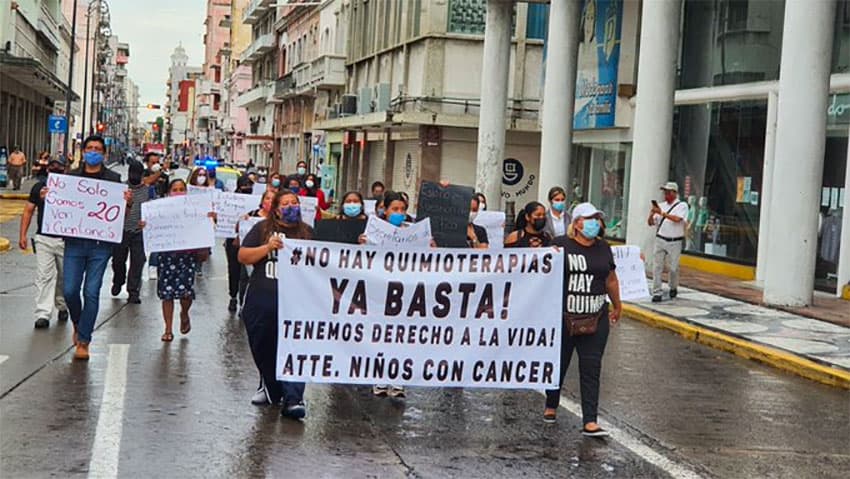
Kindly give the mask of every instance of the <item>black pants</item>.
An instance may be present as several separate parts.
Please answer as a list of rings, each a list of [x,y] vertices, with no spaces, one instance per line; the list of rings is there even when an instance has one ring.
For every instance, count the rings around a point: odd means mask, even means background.
[[[120,287],[127,283],[127,292],[131,298],[138,298],[140,293],[142,272],[146,261],[144,249],[142,232],[136,232],[124,231],[122,242],[114,247],[112,259],[113,279],[113,285]],[[127,259],[129,255],[130,260],[129,275],[127,271]]]
[[[247,277],[247,274],[243,273],[245,267],[238,260],[238,255],[239,247],[234,245],[234,239],[226,239],[224,244],[226,253],[228,283],[229,295],[231,299],[239,297],[241,301],[244,297],[244,288],[247,284],[247,280],[244,284],[239,284],[243,274]]]
[[[560,400],[560,392],[574,349],[578,354],[582,412],[584,424],[597,421],[601,366],[603,355],[610,329],[606,306],[604,306],[606,313],[600,317],[596,333],[592,335],[569,336],[566,327],[562,328],[561,342],[560,371],[559,389],[546,390],[546,408],[557,408]]]
[[[272,404],[282,403],[286,405],[302,402],[305,384],[300,382],[284,382],[276,380],[276,371],[278,332],[277,295],[257,293],[254,289],[254,295],[249,287],[241,315],[245,325],[253,358],[260,373],[269,398]]]

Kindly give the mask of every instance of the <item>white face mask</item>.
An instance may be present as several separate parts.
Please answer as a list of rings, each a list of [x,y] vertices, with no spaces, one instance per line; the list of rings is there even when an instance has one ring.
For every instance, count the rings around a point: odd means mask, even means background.
[[[199,175],[196,179],[196,184],[200,186],[203,186],[207,184],[207,177],[204,175]]]
[[[151,171],[155,173],[159,172],[162,168],[160,164],[158,163],[155,164],[151,166]]]
[[[305,182],[306,187],[309,188],[313,188],[315,183],[311,180],[309,180]]]

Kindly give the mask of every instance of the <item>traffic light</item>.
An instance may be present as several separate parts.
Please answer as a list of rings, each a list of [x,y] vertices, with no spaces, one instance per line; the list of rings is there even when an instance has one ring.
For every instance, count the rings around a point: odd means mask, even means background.
[[[157,104],[147,104],[146,107],[147,109],[152,110],[157,110],[161,109],[161,105]]]
[[[102,133],[105,131],[106,127],[106,126],[104,123],[100,122],[98,122],[96,126],[96,129],[98,133]]]

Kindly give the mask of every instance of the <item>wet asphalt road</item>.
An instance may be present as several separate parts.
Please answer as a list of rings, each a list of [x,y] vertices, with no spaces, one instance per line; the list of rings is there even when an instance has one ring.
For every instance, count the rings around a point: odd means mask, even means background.
[[[850,393],[797,378],[625,319],[612,333],[603,367],[602,416],[622,433],[604,442],[579,436],[580,419],[561,408],[557,425],[542,424],[543,397],[536,392],[411,388],[405,401],[372,398],[369,389],[346,386],[307,386],[308,418],[302,423],[281,419],[276,408],[252,406],[249,401],[258,381],[240,320],[228,313],[223,249],[218,248],[204,278],[198,281],[192,333],[167,345],[159,340],[163,327],[153,280],[143,285],[143,305],[125,305],[126,292],[116,299],[109,297],[110,273],[105,277],[100,316],[89,363],[73,363],[70,358],[70,325],[53,322],[49,330],[33,331],[31,322],[34,258],[15,251],[0,255],[3,280],[0,289],[0,354],[9,356],[0,368],[0,477],[86,477],[90,472],[107,371],[109,344],[128,344],[127,381],[118,436],[108,449],[117,453],[117,477],[667,477],[670,471],[690,471],[705,477],[846,477],[850,467]],[[565,402],[578,401],[576,371],[570,370]],[[641,447],[662,455],[667,466],[653,465]],[[13,222],[0,225],[0,233],[8,238]]]

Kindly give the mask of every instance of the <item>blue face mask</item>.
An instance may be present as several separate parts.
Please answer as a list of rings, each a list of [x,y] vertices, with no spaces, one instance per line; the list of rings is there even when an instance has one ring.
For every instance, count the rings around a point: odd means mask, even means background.
[[[288,206],[281,208],[281,216],[286,223],[296,223],[300,222],[301,218],[300,206]]]
[[[86,164],[90,166],[97,166],[103,163],[104,157],[102,153],[91,151],[93,152],[88,152],[84,153],[83,157]]]
[[[397,227],[401,226],[404,221],[405,221],[406,217],[407,216],[403,213],[391,213],[388,218],[388,222]]]
[[[599,234],[601,228],[601,224],[599,220],[591,218],[587,218],[583,220],[583,225],[581,233],[584,237],[588,239],[595,239]]]
[[[271,184],[274,187],[279,187],[281,182],[280,183],[280,179],[274,178],[276,179],[272,179]]]
[[[292,187],[290,187],[290,191],[295,194],[297,195],[300,193],[301,189],[300,187],[294,186]]]
[[[560,213],[564,211],[566,206],[564,201],[554,201],[552,204],[552,209]]]
[[[302,167],[298,167],[297,170],[297,174],[302,176],[306,175],[306,168]]]
[[[348,217],[355,217],[361,214],[362,208],[361,204],[353,203],[347,203],[343,205],[343,213]]]

